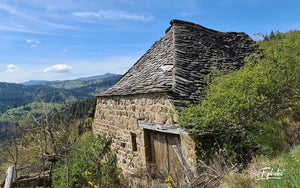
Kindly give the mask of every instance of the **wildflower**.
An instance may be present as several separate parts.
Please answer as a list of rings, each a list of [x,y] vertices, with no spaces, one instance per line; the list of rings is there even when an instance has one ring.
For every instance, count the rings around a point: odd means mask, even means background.
[[[165,180],[165,182],[169,182],[172,181],[172,177],[169,175]]]
[[[167,188],[172,188],[172,184],[171,183],[167,183]]]
[[[295,158],[295,155],[292,155],[292,158]]]
[[[288,108],[290,112],[292,109],[291,107]]]
[[[94,186],[94,184],[90,181],[88,181],[88,183],[90,186]]]
[[[98,186],[96,185],[94,185],[94,188],[98,188]]]
[[[280,120],[277,122],[280,124],[282,124],[282,121]]]
[[[299,163],[300,161],[299,159],[297,159],[297,163]]]
[[[85,176],[88,176],[92,174],[91,172],[87,171],[84,172]]]

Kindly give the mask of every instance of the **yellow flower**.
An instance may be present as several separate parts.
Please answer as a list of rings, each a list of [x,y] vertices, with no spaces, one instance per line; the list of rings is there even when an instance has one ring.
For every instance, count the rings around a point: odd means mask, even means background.
[[[98,188],[98,186],[96,185],[94,185],[94,188]]]
[[[165,180],[165,182],[169,182],[172,181],[172,178],[169,174],[168,176]]]
[[[91,186],[95,185],[90,181],[88,181],[88,184]]]
[[[297,159],[297,163],[299,163],[300,161],[299,159]]]
[[[87,171],[84,172],[85,176],[88,176],[92,174],[91,172]]]
[[[168,183],[167,186],[167,188],[172,188],[172,184],[170,183]]]
[[[292,158],[295,158],[295,155],[292,155]]]
[[[291,112],[292,108],[291,107],[288,108]]]
[[[282,124],[282,121],[280,120],[277,122],[280,124]]]

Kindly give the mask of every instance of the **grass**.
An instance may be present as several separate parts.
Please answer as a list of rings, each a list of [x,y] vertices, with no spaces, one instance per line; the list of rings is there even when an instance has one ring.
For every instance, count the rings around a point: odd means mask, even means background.
[[[299,187],[300,183],[300,144],[288,152],[283,153],[275,158],[271,159],[265,156],[261,156],[254,159],[247,169],[242,173],[236,173],[232,172],[227,175],[223,180],[220,186],[226,188],[241,187],[248,188],[252,187],[257,188],[278,188],[276,187],[284,188]],[[267,167],[269,169],[262,170]],[[272,174],[267,175],[272,172]]]

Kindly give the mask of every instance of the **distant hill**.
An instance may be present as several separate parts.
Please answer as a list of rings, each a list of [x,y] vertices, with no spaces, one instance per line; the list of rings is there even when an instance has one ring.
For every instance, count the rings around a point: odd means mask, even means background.
[[[0,112],[4,112],[8,109],[26,105],[27,104],[36,101],[44,100],[45,102],[62,103],[65,101],[70,99],[77,100],[89,97],[93,96],[92,95],[78,91],[73,90],[69,90],[61,88],[54,88],[49,86],[37,85],[32,85],[26,86],[19,84],[10,83],[6,83],[0,82]]]
[[[31,80],[23,83],[20,83],[25,86],[34,85],[43,85],[47,82],[49,81],[43,80]]]
[[[25,82],[21,83],[21,84],[26,86],[31,85],[46,85],[54,87],[69,89],[84,86],[87,84],[92,84],[97,83],[102,81],[100,80],[104,80],[108,78],[118,78],[122,75],[117,74],[107,73],[103,75],[92,76],[90,77],[85,77],[72,80],[59,80],[55,81],[39,80],[32,80]],[[72,85],[73,84],[75,85]]]
[[[87,81],[94,80],[105,79],[110,77],[121,76],[117,74],[105,73],[107,74],[95,76],[89,77],[79,78],[76,80]]]
[[[95,95],[107,89],[113,85],[121,76],[122,75],[107,73],[106,74],[89,77],[85,77],[72,80],[63,80],[53,81],[37,80],[33,80],[26,82],[22,83],[22,85],[27,86],[35,86],[39,85],[48,86],[55,88],[65,89],[69,89],[75,92],[83,93],[84,94]]]
[[[107,74],[96,76],[76,79],[76,80],[55,81],[35,80],[30,81],[20,84],[8,83],[0,82],[0,142],[10,136],[12,132],[12,126],[16,124],[18,126],[18,122],[29,116],[33,113],[37,115],[40,114],[39,110],[41,110],[41,99],[48,108],[60,108],[67,101],[77,101],[76,106],[77,109],[73,112],[76,116],[76,118],[81,117],[80,114],[90,108],[93,103],[93,99],[95,95],[111,87],[122,75],[119,75],[107,73]],[[84,99],[84,101],[78,101]]]
[[[77,80],[54,81],[34,80],[20,84],[8,83],[0,82],[0,113],[4,112],[8,109],[26,105],[27,104],[42,99],[46,102],[61,103],[68,99],[72,98],[73,100],[77,100],[93,96],[105,90],[113,85],[121,76],[121,75],[107,73],[107,74],[97,76],[75,79]]]

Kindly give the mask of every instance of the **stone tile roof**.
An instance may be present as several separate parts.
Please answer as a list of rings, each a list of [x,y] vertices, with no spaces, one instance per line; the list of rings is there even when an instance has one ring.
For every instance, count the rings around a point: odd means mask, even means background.
[[[233,69],[237,69],[244,64],[243,58],[248,55],[253,51],[250,47],[254,42],[247,34],[236,32],[221,32],[209,29],[193,23],[180,20],[170,20],[171,25],[166,31],[165,35],[158,41],[124,74],[115,85],[106,91],[99,94],[98,96],[112,96],[137,94],[141,93],[164,92],[168,92],[171,99],[178,102],[182,100],[189,101],[198,101],[200,96],[198,92],[199,88],[205,86],[204,76],[210,72],[213,67],[218,68]]]

